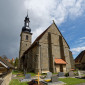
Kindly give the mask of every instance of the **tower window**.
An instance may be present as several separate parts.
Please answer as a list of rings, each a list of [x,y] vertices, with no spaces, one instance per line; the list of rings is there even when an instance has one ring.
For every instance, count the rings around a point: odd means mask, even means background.
[[[28,35],[26,35],[26,40],[28,40]]]

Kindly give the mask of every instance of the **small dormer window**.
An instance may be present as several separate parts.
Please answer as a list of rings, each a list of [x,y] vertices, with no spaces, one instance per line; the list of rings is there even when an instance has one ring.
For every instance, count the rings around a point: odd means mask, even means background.
[[[28,35],[26,35],[26,40],[28,40]]]

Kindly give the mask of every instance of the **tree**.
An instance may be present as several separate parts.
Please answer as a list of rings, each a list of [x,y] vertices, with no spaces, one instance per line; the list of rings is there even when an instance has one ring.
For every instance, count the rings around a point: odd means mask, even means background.
[[[18,66],[19,59],[16,57],[14,64],[15,67],[19,67]]]
[[[2,55],[2,59],[3,57],[6,61],[8,59],[6,55]]]
[[[11,59],[10,64],[14,65],[13,61]]]

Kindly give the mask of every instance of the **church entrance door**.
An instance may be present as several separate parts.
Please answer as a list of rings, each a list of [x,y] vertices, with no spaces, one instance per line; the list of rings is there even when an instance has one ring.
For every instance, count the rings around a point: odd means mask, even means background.
[[[63,65],[61,63],[60,68],[60,72],[63,72]]]

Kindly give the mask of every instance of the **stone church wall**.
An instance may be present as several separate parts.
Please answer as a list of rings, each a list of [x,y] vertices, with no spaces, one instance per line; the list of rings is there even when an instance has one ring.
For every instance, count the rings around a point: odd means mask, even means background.
[[[35,46],[35,47],[28,51],[27,56],[27,70],[33,72],[36,72],[34,73],[38,72],[38,61],[39,63],[38,58],[39,54],[39,50],[38,46]],[[30,69],[31,70],[29,70],[29,69]]]
[[[42,38],[41,38],[39,42],[40,46],[40,60],[41,62],[40,61],[41,65],[41,71],[49,71],[49,62],[48,49],[48,33],[45,33]]]
[[[39,72],[41,73],[41,71],[47,71],[56,72],[55,69],[56,71],[54,60],[56,58],[60,58],[65,59],[66,63],[67,61],[66,68],[67,73],[71,68],[71,63],[70,59],[69,48],[67,44],[62,36],[59,31],[54,24],[52,24],[45,34],[44,34],[38,42],[38,44],[29,50],[26,56],[27,68],[28,71],[32,71],[36,73]]]
[[[54,58],[61,58],[65,57],[65,59],[68,64],[66,66],[67,71],[69,71],[71,69],[71,65],[69,52],[69,48],[65,41],[58,30],[56,28],[54,24],[47,30],[47,31],[40,40],[39,42],[41,43],[42,49],[43,50],[42,53],[42,57],[43,57],[42,61],[44,62],[43,67],[46,68],[44,67],[49,67],[49,66],[52,68],[53,68],[53,72],[55,72],[55,67],[54,63],[50,61],[50,62],[46,60],[49,60],[49,57],[52,57],[53,57],[53,58],[54,59],[51,58],[51,60],[53,60],[55,59]],[[49,47],[48,43],[49,45],[48,37],[48,33],[52,34],[50,35],[51,37],[51,42],[50,40],[51,44],[52,48],[51,46],[52,51],[51,56],[49,56],[49,53],[48,54],[49,49],[46,48],[50,48]],[[48,63],[45,63],[46,61],[54,65],[52,66],[51,64],[51,66],[50,65],[48,66]],[[61,35],[62,41],[59,42],[59,38]],[[60,42],[62,42],[62,45],[60,45]],[[48,56],[48,58],[45,57]],[[63,54],[62,52],[63,50]]]
[[[73,52],[69,51],[70,56],[71,68],[71,69],[75,69],[75,63],[73,58],[72,53]]]
[[[71,70],[71,65],[69,52],[69,48],[67,46],[67,49],[64,45],[64,49],[65,59],[67,63],[66,66],[66,70],[67,72]]]

